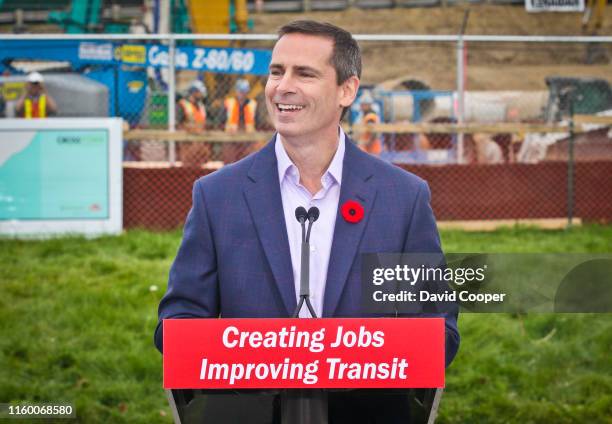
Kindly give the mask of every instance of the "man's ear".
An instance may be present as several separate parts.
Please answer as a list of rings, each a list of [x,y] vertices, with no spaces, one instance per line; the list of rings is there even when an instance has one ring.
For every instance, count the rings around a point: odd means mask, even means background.
[[[356,97],[360,83],[359,79],[355,76],[350,76],[341,86],[340,107],[348,107],[352,104]]]

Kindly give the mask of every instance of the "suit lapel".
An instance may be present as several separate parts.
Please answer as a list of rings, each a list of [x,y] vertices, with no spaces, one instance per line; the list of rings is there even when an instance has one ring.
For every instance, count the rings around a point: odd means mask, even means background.
[[[259,238],[285,306],[289,315],[294,311],[296,304],[294,280],[288,239],[279,184],[276,158],[273,138],[256,156],[248,175],[250,182],[244,190],[244,194]]]
[[[367,158],[366,154],[360,151],[347,137],[345,156],[343,163],[342,182],[328,270],[325,291],[323,313],[324,317],[333,316],[335,312],[343,290],[346,284],[348,275],[357,253],[359,244],[368,221],[376,196],[376,186],[371,180],[372,174],[369,164],[371,158]],[[364,217],[359,223],[349,223],[343,218],[340,210],[342,205],[350,199],[358,202],[364,207]]]

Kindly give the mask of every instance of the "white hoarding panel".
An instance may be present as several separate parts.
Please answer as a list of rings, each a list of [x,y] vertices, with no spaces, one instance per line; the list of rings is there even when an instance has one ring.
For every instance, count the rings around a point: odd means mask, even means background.
[[[62,234],[77,234],[92,235],[121,233],[122,227],[122,121],[118,118],[90,119],[75,118],[67,119],[0,119],[0,235],[41,237]]]

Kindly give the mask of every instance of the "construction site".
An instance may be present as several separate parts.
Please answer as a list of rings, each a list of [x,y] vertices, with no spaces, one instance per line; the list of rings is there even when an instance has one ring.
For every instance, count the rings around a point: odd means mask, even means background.
[[[463,225],[522,222],[561,226],[573,221],[609,221],[612,217],[612,199],[595,181],[611,181],[612,45],[606,35],[612,34],[612,10],[603,3],[590,4],[581,11],[528,11],[523,3],[435,3],[419,6],[409,2],[358,2],[135,1],[92,1],[58,1],[44,3],[3,1],[0,5],[0,27],[4,32],[0,64],[3,114],[8,118],[17,116],[15,107],[26,86],[26,75],[33,71],[43,74],[48,91],[57,104],[56,117],[119,117],[123,118],[125,225],[170,229],[180,225],[191,200],[183,186],[198,176],[238,160],[262,147],[275,131],[268,118],[263,95],[269,58],[278,27],[292,20],[310,18],[340,25],[355,34],[362,50],[363,66],[360,92],[343,124],[356,143],[371,153],[427,178],[434,194],[433,205],[439,220]],[[233,131],[227,103],[236,98],[238,85],[245,87],[243,95],[250,100],[252,123]],[[205,122],[198,128],[183,125],[185,103],[194,85],[200,87]],[[166,213],[151,218],[142,211],[164,208]],[[36,33],[57,34],[55,39],[36,39]],[[375,120],[364,124],[365,110],[372,112]],[[150,183],[154,196],[141,185]]]

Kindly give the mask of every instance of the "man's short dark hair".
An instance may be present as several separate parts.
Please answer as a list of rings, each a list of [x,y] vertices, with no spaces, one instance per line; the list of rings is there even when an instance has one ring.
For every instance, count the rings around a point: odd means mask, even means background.
[[[333,49],[330,61],[336,72],[337,83],[339,86],[352,76],[361,77],[362,66],[360,49],[356,41],[348,31],[329,23],[318,22],[311,20],[297,20],[281,27],[278,31],[279,38],[285,35],[296,33],[325,37],[333,40]]]

